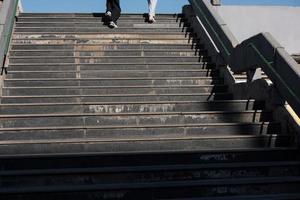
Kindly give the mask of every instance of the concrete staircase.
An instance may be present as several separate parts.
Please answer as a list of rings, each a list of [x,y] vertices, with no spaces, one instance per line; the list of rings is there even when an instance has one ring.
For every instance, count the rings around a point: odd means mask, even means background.
[[[251,100],[235,100],[203,46],[181,15],[157,15],[157,24],[147,24],[145,15],[123,15],[119,21],[119,29],[106,28],[102,14],[27,14],[20,16],[15,28],[10,55],[10,66],[2,90],[0,117],[0,170],[1,181],[0,198],[5,199],[172,199],[299,199],[300,173],[299,151],[295,147],[293,134],[287,133],[280,124],[272,120],[272,112],[265,110],[264,102],[258,102]]]

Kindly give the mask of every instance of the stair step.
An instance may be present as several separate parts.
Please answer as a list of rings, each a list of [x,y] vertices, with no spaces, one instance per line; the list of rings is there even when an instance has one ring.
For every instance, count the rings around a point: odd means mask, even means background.
[[[96,23],[107,22],[106,18],[100,17],[27,17],[19,16],[18,18],[18,22],[21,23]],[[118,23],[128,22],[139,23],[148,23],[148,19],[145,17],[136,16],[138,17],[133,17],[127,18],[129,17],[123,17],[119,18]],[[167,17],[161,18],[160,16],[160,19],[155,22],[159,24],[162,23],[172,23],[185,24],[186,20],[182,18],[178,17],[173,17],[165,18]]]
[[[183,62],[208,62],[211,60],[210,59],[206,57],[190,56],[192,57],[184,56],[180,57],[174,56],[117,56],[113,57],[105,56],[91,57],[93,56],[72,56],[60,57],[56,56],[50,57],[52,56],[43,57],[39,56],[33,57],[12,57],[14,56],[10,57],[10,62],[13,63],[23,64],[26,63],[37,63],[41,64],[43,63],[47,64],[66,63],[70,64],[74,63],[94,63],[92,64],[99,63],[133,63],[133,62],[137,64],[142,63],[142,64],[153,63],[174,62],[172,63]]]
[[[277,193],[279,194],[261,195],[250,195],[236,196],[218,197],[205,197],[185,198],[181,198],[179,199],[175,197],[176,198],[162,198],[158,200],[264,200],[268,199],[277,200],[295,200],[300,199],[300,193]]]
[[[111,34],[113,33],[106,33],[102,34],[96,33],[83,33],[77,32],[73,34],[56,33],[48,33],[42,32],[44,33],[38,34],[30,33],[14,34],[12,38],[17,40],[19,39],[30,40],[38,39],[36,40],[51,39],[104,39],[146,39],[144,38],[153,39],[158,39],[156,38],[165,39],[186,39],[195,40],[195,34],[191,33],[186,33],[178,32],[174,33],[164,32],[157,33],[159,32],[147,33],[147,32],[135,34],[117,33]]]
[[[150,50],[115,50],[111,51],[107,50],[103,51],[38,51],[34,50],[34,51],[30,50],[20,51],[21,50],[15,51],[10,51],[10,56],[17,57],[21,56],[19,57],[29,56],[27,57],[36,56],[56,56],[60,57],[71,56],[196,56],[205,55],[206,51],[196,51],[189,49],[183,49],[181,50],[171,50],[166,52],[165,50],[154,50],[156,51]]]
[[[184,78],[191,77],[217,77],[219,71],[200,70],[202,69],[198,70],[93,70],[73,71],[54,71],[48,72],[30,71],[22,72],[18,71],[14,72],[14,71],[10,72],[7,76],[8,79],[35,79],[54,78],[58,79],[59,78],[90,78],[117,78],[115,79],[122,78],[132,79],[139,78],[145,78],[147,77],[152,79],[156,77],[159,77],[167,79],[173,77],[186,77]]]
[[[222,135],[222,136],[195,137],[163,138],[164,137],[149,139],[119,139],[107,140],[91,138],[87,139],[75,139],[57,140],[53,139],[35,140],[1,141],[0,144],[0,155],[37,154],[66,153],[85,153],[94,152],[111,153],[124,152],[131,153],[143,151],[148,151],[152,152],[155,151],[159,152],[166,151],[180,151],[203,150],[207,150],[212,149],[216,150],[225,149],[232,149],[230,150],[245,148],[251,149],[270,147],[282,147],[290,145],[291,137],[287,136],[266,135],[246,136],[245,135],[227,136]]]
[[[127,153],[123,152],[119,153],[91,153],[87,154],[83,153],[75,154],[68,153],[64,154],[56,154],[38,155],[34,154],[22,155],[0,155],[0,167],[4,170],[0,173],[4,175],[8,171],[12,171],[21,173],[28,170],[60,170],[66,168],[72,169],[84,168],[88,170],[92,168],[97,167],[108,170],[120,167],[121,169],[148,166],[152,167],[169,166],[199,165],[212,164],[223,164],[246,163],[250,164],[257,162],[276,162],[299,161],[299,149],[295,148],[268,148],[246,149],[231,150],[226,148],[226,149],[203,151],[183,151],[145,152]]]
[[[114,173],[119,179],[122,172],[123,173],[140,173],[139,176],[152,175],[159,172],[162,176],[168,174],[163,171],[169,171],[169,174],[173,174],[183,172],[188,173],[194,176],[198,173],[202,175],[202,176],[207,175],[207,177],[201,177],[202,179],[217,178],[226,178],[231,177],[235,178],[240,177],[247,177],[260,176],[264,175],[264,176],[285,175],[288,171],[295,175],[293,176],[299,175],[298,166],[300,161],[283,161],[279,162],[253,162],[245,163],[247,162],[239,163],[238,162],[232,163],[220,163],[198,164],[186,164],[160,165],[156,166],[152,165],[138,166],[133,166],[103,167],[94,166],[89,168],[85,167],[79,168],[75,168],[72,166],[65,166],[65,168],[57,169],[50,169],[16,170],[4,170],[0,172],[1,175],[4,179],[10,176],[18,176],[18,180],[13,183],[17,185],[19,181],[23,179],[29,179],[21,176],[27,176],[41,176],[37,179],[46,179],[49,177],[42,177],[52,175],[53,177],[61,175],[66,177],[71,175],[78,176],[90,176],[92,175],[104,178],[105,174],[110,173]],[[139,178],[134,174],[130,175],[138,181]],[[225,173],[219,173],[222,169]],[[189,179],[189,177],[181,177],[185,179]],[[199,180],[199,176],[194,178]]]
[[[182,94],[191,93],[216,93],[227,92],[228,86],[224,85],[205,85],[207,86],[199,85],[188,85],[184,86],[170,85],[165,85],[161,86],[157,85],[158,86],[98,86],[79,86],[57,87],[26,87],[20,88],[22,87],[14,88],[11,87],[7,88],[3,88],[3,95],[8,96],[21,96],[44,95],[97,95],[97,94],[101,95],[132,94],[172,94],[177,92]]]
[[[171,94],[134,94],[128,95],[130,94],[114,95],[60,95],[30,96],[2,96],[1,101],[3,103],[46,103],[79,102],[128,102],[137,101],[141,102],[150,101],[204,101],[227,100],[231,100],[234,96],[230,93],[209,93],[203,94],[195,93],[185,94],[177,93]]]
[[[248,123],[203,123],[183,124],[179,123],[175,124],[151,124],[145,125],[106,125],[108,126],[93,123],[93,117],[89,117],[90,122],[90,126],[82,124],[83,117],[77,119],[78,125],[74,125],[70,120],[63,124],[57,121],[45,122],[49,124],[48,127],[43,124],[37,124],[37,126],[25,124],[25,127],[19,119],[19,127],[8,127],[10,124],[7,123],[7,127],[3,128],[1,128],[1,141],[3,142],[8,141],[13,142],[21,140],[39,140],[62,139],[68,140],[73,139],[87,139],[96,138],[107,141],[122,139],[122,140],[131,139],[150,139],[171,138],[175,137],[180,139],[193,138],[225,137],[246,136],[265,136],[272,140],[274,134],[276,133],[280,134],[280,125],[276,123],[270,123],[266,122],[260,123]],[[37,120],[43,123],[46,119]],[[274,143],[276,144],[281,141],[278,140]],[[53,123],[51,127],[49,123]]]
[[[29,127],[31,126],[36,127],[45,126],[50,127],[73,126],[71,125],[78,126],[109,126],[114,125],[119,126],[124,125],[128,126],[137,125],[161,125],[184,124],[220,123],[231,123],[264,122],[272,120],[272,114],[268,112],[256,111],[245,111],[241,112],[223,111],[203,111],[201,112],[149,112],[145,113],[141,112],[135,113],[92,113],[88,112],[84,113],[74,113],[42,114],[4,115],[0,116],[0,123],[2,128],[13,127]]]
[[[31,18],[42,19],[47,18],[49,19],[54,18],[76,18],[74,19],[81,18],[101,18],[105,17],[104,13],[20,13],[19,17],[22,18],[26,19]],[[135,19],[145,18],[149,15],[145,14],[123,14],[120,16],[120,20],[125,19],[130,19],[128,20]],[[156,19],[179,19],[183,17],[183,15],[181,14],[157,14],[156,17]]]
[[[12,43],[11,45],[13,50],[54,50],[61,49],[59,50],[78,51],[86,51],[84,50],[93,51],[118,50],[136,49],[145,50],[152,50],[154,49],[159,50],[163,50],[184,49],[194,49],[199,47],[199,48],[203,49],[203,45],[196,44],[190,45],[192,44],[153,44],[149,43],[131,44],[124,44],[120,43],[110,44],[16,44]]]
[[[249,101],[235,100],[230,101],[225,101],[203,102],[159,102],[146,102],[142,103],[138,102],[124,103],[84,103],[85,104],[77,103],[56,103],[48,104],[44,103],[36,104],[2,104],[0,107],[0,115],[35,114],[73,113],[130,113],[145,112],[143,113],[152,112],[190,112],[213,111],[235,111],[258,110],[262,110],[264,107],[264,103],[251,100]]]
[[[159,32],[155,31],[139,32],[130,33],[126,32],[122,32],[122,30],[121,30],[117,32],[101,32],[101,33],[94,31],[86,32],[68,32],[64,31],[64,32],[57,31],[47,32],[48,31],[40,32],[27,32],[17,33],[17,32],[11,37],[16,40],[21,39],[41,39],[45,38],[52,39],[58,38],[56,39],[79,39],[77,40],[90,38],[97,39],[140,39],[149,38],[153,39],[157,38],[166,39],[176,39],[174,38],[183,39],[189,39],[192,41],[198,40],[197,39],[196,35],[192,32],[176,31],[177,32],[163,31]],[[108,28],[106,27],[101,27],[104,28]]]
[[[148,32],[146,33],[153,32],[167,32],[171,33],[175,32],[186,33],[190,32],[192,30],[190,28],[182,27],[166,27],[168,28],[160,27],[156,28],[155,26],[148,26],[147,24],[143,24],[145,25],[138,27],[134,27],[133,25],[130,27],[120,27],[116,29],[111,29],[108,27],[55,27],[15,27],[15,32],[20,34],[21,33],[41,33],[45,32],[54,33],[73,33],[82,32],[89,33],[93,32],[94,33],[98,32],[100,35],[102,32],[106,32],[116,33],[120,32],[125,33],[133,33]]]
[[[4,176],[2,181],[6,182],[10,181],[11,185],[2,187],[7,190],[20,188],[22,184],[29,188],[44,185],[44,187],[62,186],[71,185],[76,186],[86,184],[85,180],[93,180],[93,185],[97,184],[128,183],[134,184],[137,183],[151,183],[160,181],[162,182],[166,181],[170,182],[183,181],[207,180],[236,178],[240,179],[253,178],[255,174],[257,179],[264,176],[267,178],[281,178],[289,172],[296,177],[300,175],[297,169],[298,162],[271,162],[269,163],[247,163],[223,164],[190,165],[180,166],[170,166],[170,169],[166,168],[169,166],[162,166],[156,168],[149,166],[148,168],[144,166],[132,168],[127,168],[97,169],[92,169],[88,172],[84,169],[76,169],[72,171],[67,171],[67,169],[58,171],[53,170],[52,175],[50,170],[44,174],[40,172],[34,173],[36,171],[28,172],[27,176],[18,175],[18,178]],[[62,179],[68,180],[67,184]],[[220,170],[221,166],[226,169]],[[164,172],[163,170],[168,170],[168,172]],[[159,181],[157,178],[159,175]]]
[[[113,184],[109,183],[107,184],[103,183],[89,184],[84,183],[74,186],[69,186],[65,184],[59,187],[53,186],[45,186],[47,187],[37,186],[33,187],[27,186],[21,188],[5,189],[7,188],[0,189],[0,194],[8,194],[15,193],[13,194],[40,193],[47,193],[51,192],[55,194],[59,192],[76,192],[80,191],[84,192],[93,191],[103,191],[101,193],[105,193],[105,191],[114,190],[141,190],[149,193],[149,190],[159,188],[167,190],[176,190],[176,188],[184,188],[188,190],[194,189],[197,187],[199,190],[197,194],[205,193],[206,190],[211,191],[215,189],[212,187],[220,186],[220,185],[232,190],[236,187],[240,188],[239,192],[236,192],[243,194],[245,190],[241,188],[247,188],[250,190],[258,192],[262,190],[265,190],[272,194],[272,189],[271,185],[276,185],[278,189],[278,192],[286,192],[291,190],[296,192],[299,185],[300,179],[299,175],[294,177],[280,177],[258,178],[223,179],[209,180],[183,181],[168,181],[166,180],[159,183],[155,182],[137,183],[125,183]],[[159,193],[153,194],[150,196],[158,196],[165,192],[160,191]],[[252,185],[258,185],[261,187],[256,188]],[[176,197],[176,193],[171,196]],[[125,195],[128,192],[124,192]],[[182,192],[180,196],[183,196]],[[142,197],[141,193],[139,197]],[[178,196],[178,192],[173,192],[177,193]]]
[[[120,180],[114,190],[121,190],[120,186],[125,183],[127,178],[136,176],[138,181],[146,183],[148,182],[147,186],[143,185],[138,187],[139,190],[145,186],[144,195],[146,191],[153,195],[151,184],[160,181],[159,188],[161,188],[159,194],[165,197],[165,194],[174,194],[175,189],[190,189],[193,196],[188,195],[189,199],[195,199],[191,197],[201,196],[201,199],[213,199],[215,198],[203,196],[221,195],[221,192],[223,197],[216,197],[216,199],[230,199],[223,195],[233,195],[231,191],[235,191],[234,194],[243,194],[251,190],[251,197],[254,196],[264,199],[261,197],[273,196],[272,188],[276,184],[286,184],[298,182],[298,178],[295,179],[288,176],[284,177],[278,176],[278,173],[286,173],[291,169],[295,174],[299,173],[296,166],[295,169],[288,167],[294,165],[298,165],[297,162],[286,162],[289,159],[293,159],[300,154],[296,151],[285,149],[249,149],[236,151],[230,150],[199,152],[140,153],[136,154],[107,154],[75,155],[21,156],[5,157],[1,159],[1,163],[2,169],[8,169],[2,174],[6,180],[8,176],[16,176],[9,182],[16,184],[5,188],[15,190],[7,190],[1,193],[20,192],[22,196],[27,192],[37,192],[36,187],[37,181],[26,184],[28,190],[24,191],[17,187],[18,182],[29,180],[33,174],[40,183],[52,179],[42,186],[38,192],[42,192],[43,189],[48,192],[52,185],[74,185],[69,182],[67,183],[61,180],[72,180],[75,185],[86,186],[88,187],[72,188],[77,191],[88,191],[89,195],[94,191],[102,189],[90,187],[97,185],[97,181],[101,176],[101,184],[104,184],[103,180],[109,183],[111,176],[114,183]],[[180,181],[185,180],[187,185],[200,178],[200,175],[205,176],[200,184],[201,194],[194,193],[195,185],[181,186],[176,185]],[[286,192],[276,197],[292,197],[291,191],[296,189],[298,186],[291,187],[288,184],[290,191],[283,189],[281,185],[281,189],[275,192]],[[253,175],[268,174],[272,176],[264,178],[260,177],[252,178]],[[141,194],[135,190],[135,192],[130,192],[131,197],[136,197]],[[162,170],[161,179],[156,179],[159,170]],[[256,195],[266,191],[270,191],[270,195]],[[171,199],[175,199],[180,196],[177,194],[173,196],[167,196]],[[227,176],[237,176],[237,179],[225,178]],[[220,187],[224,189],[216,193],[215,189]],[[281,170],[279,166],[287,166],[286,170]],[[67,187],[59,187],[62,193]],[[87,184],[83,180],[94,180]],[[208,192],[207,187],[214,187],[209,189],[215,192]],[[65,178],[60,177],[56,177],[61,173]],[[31,171],[34,162],[36,168]],[[101,192],[108,190],[106,186]],[[125,177],[120,173],[127,173]],[[134,171],[136,174],[127,174]],[[16,162],[20,162],[25,164],[16,164]],[[165,183],[173,184],[171,187]],[[44,193],[38,193],[40,197]],[[113,185],[109,184],[110,190]],[[73,178],[68,178],[71,174]],[[224,190],[226,186],[229,190]],[[236,195],[233,199],[238,199]],[[284,159],[285,162],[279,162]],[[183,173],[179,170],[185,170]],[[213,178],[211,181],[207,178]],[[164,169],[168,169],[167,173]],[[273,186],[269,186],[270,182]],[[266,184],[268,187],[264,188]]]
[[[90,64],[84,63],[86,64],[46,64],[42,65],[34,64],[10,64],[8,69],[10,72],[15,71],[13,72],[23,71],[21,72],[32,71],[38,72],[53,71],[76,71],[81,70],[79,71],[92,70],[138,70],[143,71],[147,70],[151,71],[160,70],[185,70],[189,71],[193,70],[210,69],[214,69],[214,64],[208,63],[179,63],[175,64],[169,63],[160,63],[142,64],[126,63],[122,64],[116,63],[106,63]]]
[[[86,27],[90,28],[93,27],[97,28],[105,26],[104,24],[108,24],[108,22],[103,22],[103,20],[98,20],[100,21],[84,22],[78,22],[74,23],[70,22],[56,22],[52,23],[46,22],[18,22],[15,24],[16,28],[38,27],[52,28],[61,27],[69,27],[73,28],[82,27]],[[141,19],[139,20],[134,20],[136,21],[131,20],[127,20],[127,21],[122,20],[118,21],[118,26],[121,27],[128,27],[141,28],[139,27],[148,28],[177,28],[184,27],[184,23],[180,24],[175,21],[176,20],[162,22],[158,21],[158,23],[148,24],[150,23],[145,23],[145,19]]]
[[[166,38],[159,38],[151,39],[153,38],[135,39],[120,39],[116,38],[110,39],[87,38],[77,39],[58,39],[56,38],[50,39],[44,38],[46,39],[13,39],[12,42],[14,44],[48,44],[46,45],[53,44],[116,44],[120,43],[135,44],[141,44],[145,43],[156,44],[190,44],[199,42],[196,40],[192,40],[185,38],[180,39],[176,38],[170,38],[172,39]]]
[[[260,166],[269,166],[267,163],[299,162],[299,150],[292,148],[259,148],[255,149],[245,149],[233,150],[227,149],[203,151],[186,151],[156,152],[120,153],[108,153],[110,154],[100,153],[58,154],[36,155],[10,155],[0,156],[1,176],[9,175],[17,172],[19,175],[34,174],[34,169],[36,174],[43,173],[51,173],[52,169],[58,172],[68,168],[70,173],[74,172],[81,169],[87,172],[92,169],[96,168],[103,172],[112,171],[126,171],[134,168],[141,169],[136,171],[143,171],[143,166],[146,171],[152,168],[152,170],[159,170],[165,167],[169,166],[171,171],[177,167],[191,166],[192,167],[185,167],[193,169],[192,164],[198,167],[193,168],[204,168],[204,166],[213,165],[211,168],[218,168],[218,165],[224,165],[233,166],[238,163],[246,163],[240,167],[252,166],[261,162]]]
[[[194,77],[190,79],[188,78],[179,78],[177,79],[173,77],[169,79],[167,78],[156,77],[152,78],[144,77],[146,78],[131,78],[118,79],[102,78],[104,79],[98,78],[83,78],[77,79],[77,78],[47,79],[41,80],[41,78],[35,79],[6,79],[4,83],[4,87],[13,87],[17,88],[22,87],[55,87],[80,86],[84,87],[91,86],[124,86],[136,86],[140,85],[147,86],[179,86],[177,87],[190,85],[195,86],[206,85],[210,85],[214,84],[219,85],[223,84],[223,80],[221,79],[209,77]]]

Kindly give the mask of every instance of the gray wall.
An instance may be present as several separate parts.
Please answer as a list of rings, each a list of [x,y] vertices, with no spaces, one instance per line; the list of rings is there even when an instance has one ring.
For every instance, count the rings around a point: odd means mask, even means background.
[[[233,33],[240,42],[258,33],[263,32],[270,32],[287,51],[291,54],[300,54],[300,7],[291,7],[269,6],[221,6],[216,8]]]
[[[0,0],[0,11],[1,13],[2,3],[3,5],[3,0]]]

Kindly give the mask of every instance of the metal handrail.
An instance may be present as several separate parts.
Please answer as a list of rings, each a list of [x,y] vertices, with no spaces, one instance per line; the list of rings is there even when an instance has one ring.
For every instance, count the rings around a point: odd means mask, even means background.
[[[231,52],[227,46],[226,46],[217,32],[214,28],[214,26],[210,22],[207,17],[204,13],[205,12],[201,9],[202,8],[196,5],[198,10],[201,14],[203,18],[211,30],[214,35],[217,39],[218,41],[221,45],[228,57],[229,56],[231,55]],[[196,0],[191,0],[194,1]]]
[[[248,39],[239,44],[225,23],[207,0],[189,0],[196,14],[202,22],[214,42],[220,51],[220,55],[229,66],[233,72],[246,72],[258,68],[262,68],[274,84],[279,93],[291,106],[300,117],[300,91],[299,87],[300,83],[300,69],[297,63],[269,33],[262,33]],[[252,51],[249,50],[250,47]]]
[[[2,40],[4,44],[4,48],[1,48],[0,51],[0,59],[2,66],[1,75],[3,75],[3,72],[7,73],[5,66],[5,62],[8,54],[10,43],[12,35],[15,18],[17,14],[19,0],[10,0],[10,4],[4,4],[2,8],[3,10],[6,9],[6,10],[2,12],[5,15],[1,17],[5,18],[4,19],[3,24],[3,34],[0,39]],[[6,3],[5,0],[4,3]]]
[[[229,63],[230,61],[230,57],[233,51],[233,50],[239,43],[238,41],[233,34],[232,34],[227,25],[222,19],[215,11],[214,13],[214,8],[209,1],[201,0],[189,0],[189,1],[197,15],[202,22],[209,33],[214,42],[217,46],[220,51],[221,51],[221,55],[225,61]]]

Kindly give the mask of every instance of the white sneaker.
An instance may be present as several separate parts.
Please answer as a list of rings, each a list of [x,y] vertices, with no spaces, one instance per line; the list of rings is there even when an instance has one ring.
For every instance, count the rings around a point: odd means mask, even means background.
[[[156,21],[153,15],[152,17],[150,14],[149,19],[149,23],[155,23]]]
[[[109,27],[112,28],[118,28],[117,24],[112,21],[109,23]]]
[[[112,13],[109,11],[108,10],[105,14],[105,16],[110,17],[112,16]]]

